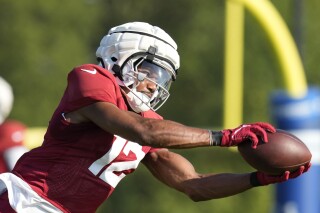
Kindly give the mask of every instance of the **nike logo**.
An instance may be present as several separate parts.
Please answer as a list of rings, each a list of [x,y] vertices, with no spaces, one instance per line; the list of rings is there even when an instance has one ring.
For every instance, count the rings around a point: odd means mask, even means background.
[[[96,74],[97,72],[97,70],[95,69],[91,70],[85,69],[81,69],[82,71],[87,72],[91,74]]]

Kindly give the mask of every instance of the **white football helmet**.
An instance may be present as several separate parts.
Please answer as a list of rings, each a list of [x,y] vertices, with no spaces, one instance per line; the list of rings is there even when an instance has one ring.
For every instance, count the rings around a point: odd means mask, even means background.
[[[12,88],[10,84],[5,80],[1,77],[0,78],[0,123],[1,125],[10,113],[11,112],[14,98]]]
[[[161,28],[142,22],[131,22],[112,28],[102,39],[96,53],[97,58],[101,65],[115,75],[119,85],[127,88],[130,92],[126,94],[128,102],[133,110],[137,112],[142,112],[151,109],[155,111],[161,107],[168,98],[171,82],[176,79],[177,71],[180,66],[180,58],[177,50],[177,46],[173,39]],[[157,85],[157,89],[150,97],[136,90],[137,86],[145,79],[151,81]]]

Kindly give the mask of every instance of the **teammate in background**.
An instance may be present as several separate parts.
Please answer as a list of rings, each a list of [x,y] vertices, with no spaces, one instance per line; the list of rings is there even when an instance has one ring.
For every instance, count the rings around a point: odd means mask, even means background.
[[[11,171],[17,161],[24,153],[28,151],[28,150],[23,143],[24,143],[26,127],[24,124],[18,121],[12,120],[6,120],[5,122],[0,125],[0,173]]]
[[[156,178],[165,184],[187,195],[194,201],[202,201],[234,195],[255,187],[284,181],[298,176],[307,171],[310,165],[303,166],[297,171],[292,173],[286,172],[280,176],[270,176],[258,171],[244,174],[224,173],[199,174],[186,158],[167,149],[172,148],[182,149],[186,148],[218,146],[223,147],[235,146],[248,139],[252,141],[252,147],[256,148],[260,136],[267,142],[266,132],[275,132],[274,127],[267,123],[257,123],[242,125],[237,128],[215,131],[191,127],[169,120],[164,120],[155,112],[168,99],[171,82],[176,80],[180,62],[176,43],[168,34],[158,27],[139,22],[131,22],[112,28],[102,40],[96,54],[99,64],[85,64],[74,68],[68,75],[68,84],[60,102],[51,119],[42,145],[23,155],[11,173],[0,174],[0,178],[6,187],[0,197],[0,210],[7,212],[38,212],[54,212],[90,213],[95,212],[99,205],[109,197],[121,179],[135,170],[141,161]],[[214,155],[210,166],[214,166]]]
[[[23,154],[29,150],[23,145],[26,127],[23,123],[13,120],[6,120],[11,111],[14,99],[14,97],[11,85],[4,79],[0,76],[0,173],[11,171],[17,161],[21,156]]]
[[[0,124],[2,124],[11,112],[13,103],[14,101],[14,97],[11,85],[3,78],[0,75]]]

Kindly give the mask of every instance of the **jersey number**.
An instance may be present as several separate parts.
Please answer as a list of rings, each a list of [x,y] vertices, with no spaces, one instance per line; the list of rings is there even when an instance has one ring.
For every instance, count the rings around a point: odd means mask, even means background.
[[[103,156],[99,159],[94,162],[88,169],[95,175],[99,175],[97,174],[104,170],[98,177],[107,183],[114,188],[115,188],[122,178],[126,176],[123,171],[131,169],[137,169],[138,165],[145,155],[146,154],[142,150],[142,146],[136,143],[128,141],[120,137],[115,135],[115,140],[112,146],[108,152]],[[136,155],[136,159],[131,161],[122,161],[120,162],[114,161],[118,156],[123,155],[129,156],[130,151]],[[118,172],[118,175],[114,173],[114,172]]]

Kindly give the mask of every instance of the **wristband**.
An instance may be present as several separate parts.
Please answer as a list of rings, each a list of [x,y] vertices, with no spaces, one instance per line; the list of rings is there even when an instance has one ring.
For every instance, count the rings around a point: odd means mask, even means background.
[[[223,135],[221,131],[215,131],[209,130],[210,144],[210,146],[220,146],[221,144],[222,137]]]
[[[257,174],[257,172],[252,172],[250,175],[250,184],[254,187],[261,186],[261,184],[258,179]]]

